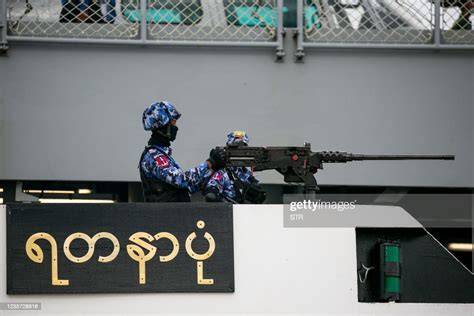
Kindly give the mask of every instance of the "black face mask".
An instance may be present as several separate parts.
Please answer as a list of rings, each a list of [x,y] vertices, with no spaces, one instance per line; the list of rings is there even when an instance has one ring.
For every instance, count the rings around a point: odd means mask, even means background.
[[[174,125],[169,124],[167,125],[162,127],[158,129],[157,128],[157,133],[162,135],[164,138],[170,141],[174,141],[176,138],[178,127]]]
[[[152,135],[148,143],[150,145],[155,145],[159,146],[168,147],[170,146],[170,142],[174,141],[176,138],[178,127],[173,125],[168,125],[157,129],[156,129],[152,131]]]
[[[178,129],[178,127],[174,125],[170,125],[169,127],[169,131],[168,136],[169,134],[169,139],[171,142],[175,140],[177,135]]]

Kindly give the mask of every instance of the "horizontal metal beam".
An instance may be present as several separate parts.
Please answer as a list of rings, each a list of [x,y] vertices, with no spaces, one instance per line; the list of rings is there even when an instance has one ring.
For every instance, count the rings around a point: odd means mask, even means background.
[[[7,36],[7,40],[13,42],[30,42],[53,43],[75,43],[109,45],[130,45],[153,46],[200,46],[204,47],[208,46],[217,47],[277,47],[279,43],[275,41],[271,42],[254,42],[220,41],[197,41],[193,40],[189,41],[181,40],[146,40],[144,41],[140,40],[110,39],[91,39],[69,38],[41,38],[33,37],[11,36]]]
[[[399,50],[397,49],[406,50],[414,49],[417,50],[474,50],[474,44],[468,44],[464,45],[458,44],[442,44],[438,45],[432,44],[401,44],[371,43],[313,43],[303,42],[303,48],[315,48],[324,49],[322,48],[331,49],[331,48],[338,49],[392,49]]]

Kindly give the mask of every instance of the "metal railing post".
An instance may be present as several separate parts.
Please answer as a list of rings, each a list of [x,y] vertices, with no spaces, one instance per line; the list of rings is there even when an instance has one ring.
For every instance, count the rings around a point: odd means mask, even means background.
[[[7,12],[6,14],[7,9],[6,0],[0,0],[0,53],[1,51],[5,51],[8,49],[7,38]]]
[[[142,42],[145,43],[146,43],[147,39],[147,23],[146,19],[147,11],[147,0],[140,0],[141,23],[140,26],[140,37]]]
[[[297,43],[295,56],[297,60],[301,60],[303,59],[305,54],[304,53],[303,41],[304,35],[304,19],[303,21],[304,13],[304,7],[303,0],[297,0],[297,29],[295,34]]]
[[[283,58],[285,54],[284,52],[283,37],[284,33],[283,24],[283,0],[277,0],[277,42],[276,55],[276,59],[279,60]]]
[[[434,20],[434,44],[436,48],[440,47],[441,43],[441,6],[440,4],[441,0],[435,0]]]

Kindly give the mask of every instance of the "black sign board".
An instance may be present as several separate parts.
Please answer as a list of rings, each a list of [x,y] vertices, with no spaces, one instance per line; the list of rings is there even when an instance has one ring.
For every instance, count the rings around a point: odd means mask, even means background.
[[[233,231],[232,205],[224,203],[121,203],[113,204],[7,204],[7,294],[13,294],[153,292],[234,292]]]

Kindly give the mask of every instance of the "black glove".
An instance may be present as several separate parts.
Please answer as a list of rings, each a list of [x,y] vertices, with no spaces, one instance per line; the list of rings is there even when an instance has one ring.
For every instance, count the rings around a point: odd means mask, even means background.
[[[222,199],[217,189],[212,187],[210,188],[205,188],[202,193],[203,197],[204,195],[204,200],[207,202],[222,202]]]
[[[212,170],[216,171],[225,167],[225,161],[226,159],[224,150],[220,148],[215,148],[210,151],[209,159],[207,160],[210,162]]]

